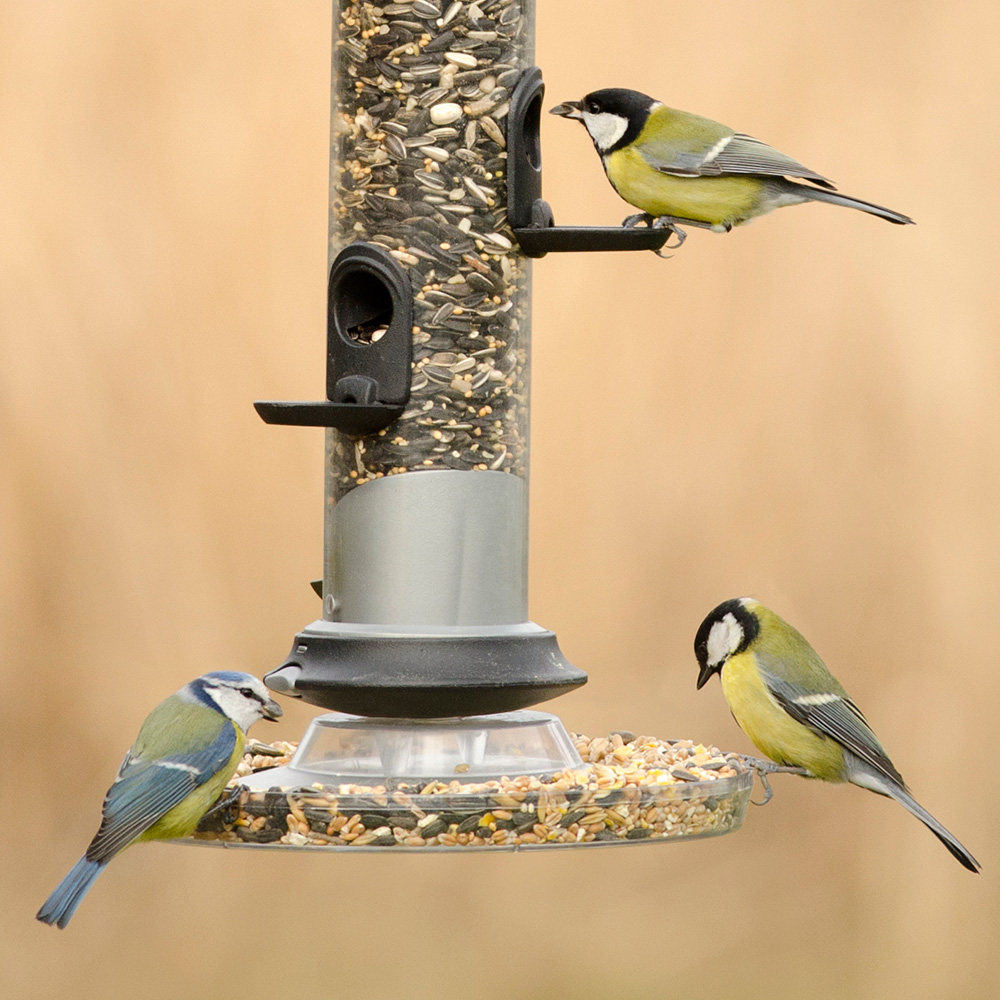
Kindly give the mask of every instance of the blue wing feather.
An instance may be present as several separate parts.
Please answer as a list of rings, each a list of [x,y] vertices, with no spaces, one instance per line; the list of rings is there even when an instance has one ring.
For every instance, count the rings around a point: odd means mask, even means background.
[[[223,725],[216,739],[206,747],[188,754],[174,754],[162,760],[147,760],[140,757],[127,756],[116,781],[109,790],[104,803],[101,827],[88,848],[85,857],[91,861],[106,862],[213,776],[231,759],[236,743],[236,732],[229,720],[223,720]]]

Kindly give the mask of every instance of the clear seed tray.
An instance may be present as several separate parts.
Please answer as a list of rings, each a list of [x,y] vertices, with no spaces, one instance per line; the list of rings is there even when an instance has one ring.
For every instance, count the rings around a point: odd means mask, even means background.
[[[320,850],[502,850],[663,842],[715,836],[735,831],[743,822],[754,777],[738,756],[689,740],[663,740],[616,731],[604,737],[571,736],[581,764],[554,773],[516,775],[487,780],[436,780],[364,785],[356,783],[244,789],[237,805],[208,817],[189,841],[238,847]],[[287,766],[297,748],[293,743],[251,744],[232,783],[234,787],[253,776],[256,785],[266,784],[268,769]]]

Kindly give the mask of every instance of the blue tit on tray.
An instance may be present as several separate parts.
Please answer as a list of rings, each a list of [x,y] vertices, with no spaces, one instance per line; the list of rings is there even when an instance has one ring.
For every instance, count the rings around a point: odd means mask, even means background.
[[[613,88],[594,91],[579,101],[566,102],[550,110],[552,114],[580,121],[589,133],[613,188],[624,200],[642,211],[624,221],[626,227],[642,221],[671,229],[681,243],[685,235],[678,225],[691,225],[722,233],[780,207],[816,201],[858,209],[898,224],[911,224],[913,220],[895,211],[838,193],[829,180],[761,141],[712,120],[666,106],[639,92]]]
[[[36,913],[38,920],[64,928],[102,870],[120,851],[137,842],[178,838],[190,835],[229,782],[242,757],[248,728],[259,719],[276,720],[283,712],[257,677],[240,672],[214,671],[192,681],[154,708],[142,725],[105,798],[101,826],[83,856]]]
[[[913,799],[899,773],[859,709],[803,636],[785,621],[752,598],[724,601],[705,618],[695,638],[695,653],[700,669],[697,684],[699,689],[715,674],[719,673],[724,695],[735,720],[754,744],[780,767],[766,766],[763,771],[786,770],[827,781],[851,783],[894,799],[920,820],[941,840],[962,866],[976,873],[981,865],[945,827]]]

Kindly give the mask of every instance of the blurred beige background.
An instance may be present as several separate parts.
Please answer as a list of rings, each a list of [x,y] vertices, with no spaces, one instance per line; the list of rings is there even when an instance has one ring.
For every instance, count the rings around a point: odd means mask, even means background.
[[[117,859],[62,934],[36,924],[33,913],[97,829],[101,797],[145,713],[158,700],[207,668],[271,669],[320,608],[306,582],[321,572],[322,442],[319,431],[265,427],[251,408],[253,398],[315,399],[323,384],[329,2],[322,0],[139,4],[130,0],[11,0],[0,7],[0,546],[7,859],[0,869],[0,995],[11,998],[253,995],[435,998],[512,992],[522,1000],[708,996],[720,998],[967,998],[999,995],[997,806],[994,788],[1000,579],[1000,350],[997,222],[1000,7],[984,0],[867,4],[540,0],[537,53],[552,104],[602,86],[628,85],[753,133],[834,178],[844,191],[910,213],[920,224],[907,230],[824,205],[786,210],[724,237],[697,232],[671,261],[649,255],[550,257],[536,264],[530,609],[592,679],[553,706],[572,729],[596,734],[622,727],[749,750],[714,684],[696,693],[692,634],[717,601],[750,592],[800,626],[862,706],[920,799],[979,855],[985,872],[973,878],[903,809],[859,790],[779,778],[769,807],[752,810],[740,834],[699,844],[522,857],[276,856],[149,845]],[[545,193],[561,222],[616,224],[626,213],[577,125],[544,119]],[[313,711],[295,704],[262,737],[298,738]]]

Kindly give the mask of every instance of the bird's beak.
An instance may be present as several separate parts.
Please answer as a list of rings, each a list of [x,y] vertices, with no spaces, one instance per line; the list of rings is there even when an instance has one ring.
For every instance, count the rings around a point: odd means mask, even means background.
[[[700,690],[717,670],[717,667],[706,664],[701,667],[698,678],[696,688]]]
[[[582,109],[579,101],[569,101],[558,105],[551,109],[549,113],[554,115],[582,121]]]
[[[262,704],[261,711],[262,717],[270,721],[275,721],[283,715],[283,711],[276,701],[270,699]]]

